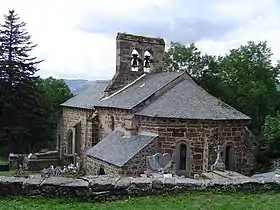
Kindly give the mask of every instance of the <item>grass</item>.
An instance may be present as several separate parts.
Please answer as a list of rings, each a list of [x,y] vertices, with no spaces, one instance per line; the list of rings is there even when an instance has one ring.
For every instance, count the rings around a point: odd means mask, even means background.
[[[4,171],[0,171],[0,176],[13,176],[17,170],[13,169],[15,170]]]
[[[8,162],[8,157],[6,157],[0,156],[0,162]]]
[[[232,209],[237,210],[254,209],[252,210],[280,209],[280,194],[271,192],[267,193],[253,194],[243,194],[239,193],[235,194],[228,194],[208,192],[194,192],[190,193],[185,193],[174,195],[159,196],[139,197],[110,202],[98,203],[84,201],[72,198],[55,198],[51,199],[45,198],[32,198],[14,197],[3,199],[5,198],[0,199],[0,210],[26,210],[24,209],[32,210],[36,209],[53,210],[61,210],[65,209],[70,210],[85,210],[89,209],[94,210],[143,210],[141,209],[150,210],[180,210],[178,209],[186,210],[190,209],[197,210],[201,209],[206,210],[216,209],[219,210],[230,210]]]

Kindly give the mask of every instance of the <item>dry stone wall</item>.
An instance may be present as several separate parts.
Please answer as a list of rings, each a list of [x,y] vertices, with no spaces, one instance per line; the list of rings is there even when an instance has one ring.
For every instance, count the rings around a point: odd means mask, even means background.
[[[251,178],[236,180],[197,180],[177,177],[164,179],[162,178],[135,178],[116,176],[96,176],[80,179],[66,178],[62,177],[36,178],[0,177],[0,196],[44,196],[48,197],[65,196],[69,196],[87,198],[108,197],[106,196],[123,195],[156,194],[167,192],[195,190],[201,191],[214,189],[218,190],[250,192],[255,192],[267,190],[280,190],[280,179],[275,178],[264,179],[266,178],[256,179]]]

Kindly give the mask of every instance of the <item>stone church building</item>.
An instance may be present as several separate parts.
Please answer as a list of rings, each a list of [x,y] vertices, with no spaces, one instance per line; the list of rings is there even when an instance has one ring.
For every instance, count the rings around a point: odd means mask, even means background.
[[[251,146],[252,135],[246,126],[250,121],[249,117],[211,95],[195,82],[186,72],[165,72],[164,65],[164,59],[165,43],[163,39],[159,38],[146,37],[123,33],[118,33],[116,39],[116,73],[110,81],[94,81],[89,88],[62,104],[63,108],[63,115],[59,132],[59,141],[61,157],[73,154],[79,155],[88,174],[111,174],[136,175],[147,169],[146,156],[153,155],[157,153],[169,153],[173,157],[172,167],[175,174],[189,176],[210,170],[211,166],[215,161],[216,157],[215,148],[220,144],[223,148],[222,157],[227,169],[243,173],[247,173],[253,163],[253,156],[251,152]]]

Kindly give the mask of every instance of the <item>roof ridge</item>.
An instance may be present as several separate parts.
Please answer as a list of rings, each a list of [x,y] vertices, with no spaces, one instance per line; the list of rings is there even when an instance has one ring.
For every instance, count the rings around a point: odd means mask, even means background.
[[[100,101],[103,101],[108,99],[118,94],[124,90],[128,88],[134,84],[145,76],[148,75],[144,73],[144,74],[139,77],[132,82],[122,88],[109,96],[105,97],[100,99]]]

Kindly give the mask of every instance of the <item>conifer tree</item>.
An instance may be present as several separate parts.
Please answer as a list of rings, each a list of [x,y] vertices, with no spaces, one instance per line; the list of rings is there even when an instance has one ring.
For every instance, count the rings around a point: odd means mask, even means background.
[[[32,50],[37,46],[31,42],[31,38],[26,29],[26,23],[21,21],[19,17],[14,10],[9,10],[8,15],[4,15],[5,23],[0,25],[0,95],[0,138],[5,139],[10,146],[10,152],[23,152],[27,150],[24,146],[28,145],[36,139],[37,132],[36,127],[42,128],[45,122],[44,110],[44,106],[40,100],[42,93],[38,87],[38,78],[34,74],[38,71],[37,64],[42,61],[31,55]],[[40,135],[44,132],[40,128]]]

